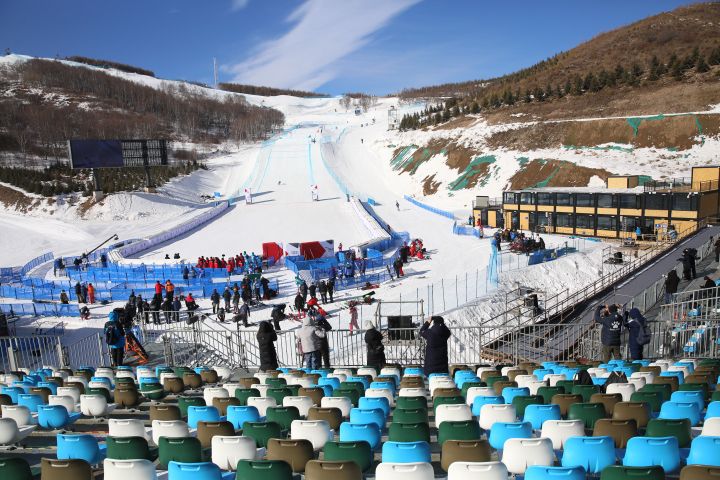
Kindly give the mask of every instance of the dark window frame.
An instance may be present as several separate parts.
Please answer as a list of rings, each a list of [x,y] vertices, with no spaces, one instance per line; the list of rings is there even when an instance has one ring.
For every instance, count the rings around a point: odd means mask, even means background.
[[[560,192],[555,194],[555,201],[557,206],[574,206],[574,195],[571,193]]]
[[[595,215],[581,214],[575,214],[575,229],[595,230]]]
[[[554,218],[555,222],[553,226],[563,228],[574,228],[575,222],[574,218],[574,214],[568,213],[556,213]],[[568,218],[568,222],[562,222],[560,221],[565,218]],[[566,224],[563,223],[570,223]]]
[[[537,205],[551,206],[555,204],[555,197],[554,193],[548,192],[538,192],[536,197],[537,201]]]
[[[534,205],[536,204],[536,200],[535,193],[533,192],[521,192],[519,195],[519,204],[522,205]]]
[[[606,215],[597,215],[596,220],[596,226],[597,230],[613,231],[617,231],[618,225],[618,220],[616,216]],[[604,225],[605,220],[611,221],[612,225],[608,226]]]
[[[575,207],[595,207],[595,195],[591,193],[575,193]]]
[[[617,198],[615,195],[608,193],[601,193],[596,195],[596,202],[597,208],[617,208]],[[608,198],[610,199],[609,205],[605,205],[607,204],[603,200]]]

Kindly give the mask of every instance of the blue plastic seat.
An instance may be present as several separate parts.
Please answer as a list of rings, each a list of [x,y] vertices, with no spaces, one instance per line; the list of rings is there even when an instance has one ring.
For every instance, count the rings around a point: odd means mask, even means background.
[[[628,440],[625,456],[623,460],[623,466],[630,466],[645,467],[652,466],[661,466],[667,474],[678,471],[680,467],[680,453],[678,439],[673,436],[670,437],[633,437]]]
[[[602,368],[609,372],[610,372],[614,371],[617,367],[617,365],[610,363],[605,363],[607,364],[602,364],[598,365],[598,368]]]
[[[254,406],[243,406],[231,405],[227,407],[227,421],[231,423],[236,430],[241,430],[244,422],[257,422],[261,420],[258,409]]]
[[[317,387],[323,390],[323,396],[328,397],[332,396],[334,388],[330,385],[317,385]]]
[[[660,376],[665,377],[677,377],[678,379],[679,384],[683,384],[684,382],[684,375],[682,371],[663,371],[665,372],[661,372]]]
[[[687,418],[691,421],[691,426],[695,426],[699,424],[701,417],[700,410],[696,402],[677,402],[670,400],[672,401],[667,401],[662,404],[659,418],[666,419],[682,419]]]
[[[464,376],[459,378],[459,379],[455,381],[458,388],[462,389],[462,388],[465,383],[474,382],[481,382],[480,378],[476,376]]]
[[[409,376],[424,376],[424,372],[422,368],[420,367],[409,367],[404,369],[404,375]]]
[[[383,410],[386,419],[388,417],[391,411],[389,400],[385,397],[360,397],[358,405],[360,409],[379,409]]]
[[[705,416],[706,419],[716,417],[720,417],[720,401],[713,401],[708,404],[707,409]]]
[[[168,480],[230,480],[235,478],[236,472],[222,472],[218,466],[211,462],[189,463],[185,463],[170,461],[168,465]]]
[[[381,431],[375,423],[361,424],[355,424],[351,422],[343,422],[340,427],[340,441],[364,441],[368,442],[373,450],[377,447],[381,439]]]
[[[348,376],[345,381],[348,382],[357,382],[362,383],[362,384],[365,390],[366,389],[370,388],[370,382],[363,376]]]
[[[337,378],[325,378],[323,377],[317,380],[319,381],[317,382],[319,386],[323,386],[327,385],[329,386],[334,390],[340,387],[340,380]]]
[[[618,367],[615,371],[619,373],[625,374],[627,378],[631,378],[630,377],[635,370],[631,367],[625,366],[621,367]]]
[[[18,405],[25,406],[33,413],[37,413],[39,406],[44,404],[43,399],[40,395],[36,394],[18,394]]]
[[[546,376],[552,374],[553,374],[553,370],[548,368],[544,368],[540,369],[536,369],[531,373],[536,376],[539,381],[543,381],[545,377]]]
[[[552,369],[552,367],[559,366],[559,365],[557,362],[553,361],[545,361],[541,363],[542,367],[543,368],[548,369]]]
[[[542,424],[547,420],[561,420],[561,413],[560,406],[556,404],[550,404],[546,405],[542,404],[531,404],[526,406],[523,421],[531,424],[533,429],[538,430],[542,429]]]
[[[197,423],[200,421],[211,422],[220,421],[221,417],[217,408],[210,406],[188,406],[188,426],[191,428],[197,428]]]
[[[101,463],[106,454],[106,448],[105,444],[99,444],[97,439],[93,435],[87,434],[57,434],[57,458],[62,460],[71,459],[80,459],[85,461],[92,465]]]
[[[105,377],[93,377],[92,376],[91,381],[96,382],[100,382],[106,384],[109,390],[113,390],[113,384],[109,378]]]
[[[700,411],[704,410],[705,406],[705,395],[703,391],[699,391],[676,391],[671,394],[671,401],[676,402],[696,402]]]
[[[532,438],[532,425],[528,422],[495,422],[491,428],[489,436],[489,442],[491,446],[497,450],[502,450],[506,441],[512,438]]]
[[[471,408],[473,416],[479,416],[482,406],[486,404],[505,404],[506,402],[502,396],[477,396],[473,399],[473,403]]]
[[[624,360],[620,359],[613,359],[608,362],[611,365],[623,366],[626,362]]]
[[[22,389],[24,393],[29,393],[30,389],[36,386],[33,383],[24,381],[15,381],[17,382],[13,382],[11,386],[16,387],[18,387]]]
[[[382,461],[393,463],[410,463],[423,462],[430,463],[431,459],[430,445],[425,441],[409,442],[401,442],[385,441],[382,447]]]
[[[580,467],[557,467],[533,465],[528,467],[524,475],[524,480],[550,480],[554,479],[561,480],[585,480],[586,474],[584,470]]]
[[[679,366],[687,368],[690,374],[693,374],[695,370],[694,363],[690,362],[679,361],[674,364],[674,366]]]
[[[26,375],[23,377],[23,381],[27,383],[30,383],[34,386],[36,386],[38,382],[42,381],[42,379],[39,375],[29,374],[31,375]]]
[[[600,473],[605,467],[615,464],[616,458],[616,454],[614,440],[608,436],[589,437],[581,436],[567,438],[563,446],[564,452],[562,458],[562,466],[567,467],[582,467],[587,473]]]
[[[602,377],[592,377],[593,385],[603,386],[606,383],[607,379],[608,378]]]
[[[472,370],[468,370],[462,369],[456,371],[453,377],[454,382],[455,381],[456,383],[458,379],[465,377],[475,377],[476,375],[474,371]]]
[[[373,388],[386,389],[392,392],[393,395],[395,395],[395,385],[393,382],[389,381],[374,381],[370,383],[369,388]]]
[[[687,461],[687,465],[696,464],[720,467],[720,437],[716,436],[699,436],[692,440],[690,451]]]
[[[292,369],[293,368],[287,367],[278,367],[280,368],[276,369],[285,374],[289,373]]]
[[[18,395],[25,393],[25,391],[22,387],[14,386],[4,386],[0,388],[0,393],[7,395],[10,397],[13,404],[18,404]]]
[[[44,387],[50,389],[52,395],[57,395],[57,390],[58,386],[55,382],[51,382],[41,381],[43,382],[38,382],[37,387]]]
[[[506,387],[502,389],[502,393],[501,395],[504,399],[506,404],[511,404],[514,398],[518,396],[530,396],[530,391],[528,387]]]
[[[81,417],[81,413],[77,412],[69,413],[65,407],[61,405],[40,405],[38,408],[38,423],[42,428],[53,429],[59,429],[64,428],[72,424]]]
[[[384,429],[386,420],[385,413],[381,408],[364,409],[360,408],[352,408],[350,412],[350,422],[354,424],[367,424],[372,423],[376,424],[381,431]]]
[[[441,377],[450,377],[449,373],[432,373],[428,375],[428,379],[432,378]]]

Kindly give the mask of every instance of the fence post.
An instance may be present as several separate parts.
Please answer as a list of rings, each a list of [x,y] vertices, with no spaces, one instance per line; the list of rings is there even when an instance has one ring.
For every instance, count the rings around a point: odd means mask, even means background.
[[[59,362],[59,365],[64,368],[69,366],[69,360],[65,354],[62,345],[60,338],[58,336],[56,346],[57,354]]]
[[[103,344],[102,337],[100,333],[97,333],[96,340],[97,338],[98,346],[98,355],[99,359],[104,366],[104,362],[107,358],[105,355]]]

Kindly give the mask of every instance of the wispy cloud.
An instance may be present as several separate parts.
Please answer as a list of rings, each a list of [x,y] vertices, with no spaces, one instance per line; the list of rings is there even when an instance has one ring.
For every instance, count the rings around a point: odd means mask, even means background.
[[[307,0],[289,15],[286,21],[293,26],[279,38],[262,43],[250,57],[238,64],[225,66],[224,70],[233,73],[235,82],[308,90],[312,90],[335,78],[339,74],[337,62],[370,42],[374,33],[386,26],[391,19],[421,0]]]
[[[231,9],[232,11],[236,11],[241,10],[248,6],[250,0],[232,0],[231,5]]]

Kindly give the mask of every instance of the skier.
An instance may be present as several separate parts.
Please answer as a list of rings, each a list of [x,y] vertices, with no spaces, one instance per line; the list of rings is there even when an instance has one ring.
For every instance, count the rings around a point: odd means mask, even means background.
[[[284,312],[285,304],[279,304],[274,306],[271,312],[271,318],[273,322],[274,327],[277,332],[281,330],[280,322],[286,318],[286,314]]]
[[[399,204],[398,200],[397,202],[396,200],[396,207],[397,211],[400,211]]]
[[[297,311],[300,312],[304,309],[305,301],[302,294],[299,291],[294,300],[294,305]]]
[[[317,287],[313,280],[309,287],[309,294],[311,298],[317,298]]]

